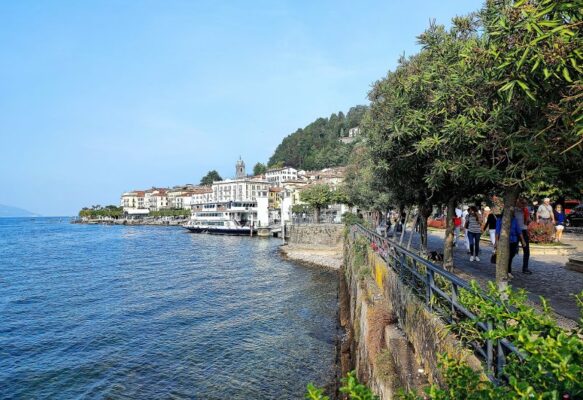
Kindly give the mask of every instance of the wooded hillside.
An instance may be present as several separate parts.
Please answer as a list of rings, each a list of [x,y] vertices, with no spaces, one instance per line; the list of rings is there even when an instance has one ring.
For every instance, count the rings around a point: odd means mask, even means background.
[[[349,129],[359,126],[367,108],[368,107],[360,105],[351,108],[346,115],[342,111],[327,118],[320,118],[305,127],[287,136],[277,148],[268,163],[269,166],[286,165],[301,169],[313,170],[342,165],[346,165],[354,144],[346,144],[339,141],[340,137],[347,137]]]

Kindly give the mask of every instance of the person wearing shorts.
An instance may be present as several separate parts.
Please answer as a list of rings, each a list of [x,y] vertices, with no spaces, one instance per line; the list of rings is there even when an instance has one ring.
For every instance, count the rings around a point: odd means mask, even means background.
[[[553,208],[550,204],[550,198],[544,198],[543,203],[539,207],[536,214],[537,222],[540,223],[551,224],[549,223],[555,224]]]
[[[561,241],[564,228],[565,215],[560,204],[557,204],[554,211],[554,217],[556,222],[556,226],[555,227],[556,233],[555,238],[557,242]]]

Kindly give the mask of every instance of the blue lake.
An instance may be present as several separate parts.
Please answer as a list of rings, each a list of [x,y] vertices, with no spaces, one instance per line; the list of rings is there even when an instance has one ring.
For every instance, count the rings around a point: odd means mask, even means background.
[[[67,219],[49,218],[0,218],[0,399],[301,399],[308,381],[323,386],[333,381],[337,327],[337,277],[335,273],[303,266],[281,259],[278,252],[279,241],[272,239],[214,236],[190,234],[180,227],[136,227],[69,224]]]

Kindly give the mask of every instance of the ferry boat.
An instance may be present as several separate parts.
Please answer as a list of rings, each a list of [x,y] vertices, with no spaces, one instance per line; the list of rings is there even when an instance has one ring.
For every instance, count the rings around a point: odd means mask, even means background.
[[[183,226],[185,228],[194,233],[204,233],[220,235],[226,235],[251,236],[256,234],[257,230],[255,229],[253,221],[257,219],[257,205],[253,202],[230,202],[226,203],[212,203],[193,205],[191,220]]]

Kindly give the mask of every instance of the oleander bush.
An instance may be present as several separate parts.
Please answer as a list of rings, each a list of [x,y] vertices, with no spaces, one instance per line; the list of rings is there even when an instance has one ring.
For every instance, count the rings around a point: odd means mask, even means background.
[[[553,242],[555,228],[552,224],[539,223],[532,221],[528,226],[528,230],[529,238],[532,243],[543,244],[547,244]]]

